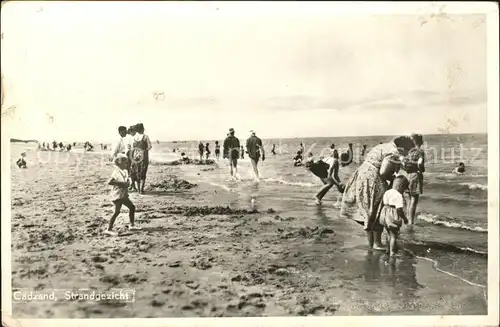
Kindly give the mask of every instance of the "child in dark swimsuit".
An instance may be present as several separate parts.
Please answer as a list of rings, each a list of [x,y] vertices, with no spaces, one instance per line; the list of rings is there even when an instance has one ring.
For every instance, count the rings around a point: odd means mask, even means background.
[[[302,158],[302,153],[299,151],[298,151],[296,156],[293,159],[293,165],[296,166],[302,166],[303,156]]]
[[[218,141],[215,141],[215,155],[217,160],[219,160],[220,156],[220,145]]]
[[[20,157],[17,161],[16,164],[19,168],[23,168],[23,169],[27,168],[27,164],[25,159],[24,159],[26,155],[26,154],[27,153],[23,152]]]
[[[465,165],[462,161],[454,170],[453,172],[460,175],[465,173]]]
[[[210,154],[211,154],[209,147],[209,143],[206,143],[205,149],[205,153],[206,159],[208,159]]]
[[[183,151],[181,154],[181,162],[185,164],[188,164],[190,161],[186,154]]]

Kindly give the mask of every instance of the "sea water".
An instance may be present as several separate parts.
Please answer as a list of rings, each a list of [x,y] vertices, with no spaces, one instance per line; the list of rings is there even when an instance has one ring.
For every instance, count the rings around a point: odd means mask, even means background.
[[[470,281],[485,284],[487,279],[488,199],[487,134],[448,135],[424,135],[424,149],[426,153],[426,171],[424,175],[424,189],[418,204],[416,227],[401,232],[401,241],[408,251],[436,260],[442,268],[460,275]],[[296,216],[306,220],[328,223],[339,218],[337,205],[341,199],[341,194],[333,187],[325,197],[320,211],[314,203],[314,196],[322,186],[321,181],[303,167],[294,167],[292,160],[302,142],[306,153],[312,152],[315,158],[328,155],[330,146],[333,142],[340,153],[346,151],[349,143],[353,143],[354,163],[340,168],[339,177],[345,183],[362,162],[361,147],[367,145],[367,153],[374,145],[391,140],[390,136],[360,137],[343,137],[290,139],[263,139],[267,160],[259,162],[260,182],[255,182],[251,164],[246,154],[244,159],[238,161],[238,180],[230,179],[228,161],[221,158],[214,167],[186,165],[177,166],[179,177],[197,183],[206,195],[195,198],[196,205],[227,205],[235,208],[260,209],[272,208],[282,216]],[[185,152],[190,158],[199,158],[198,141],[186,142],[153,142],[153,148],[150,154],[151,164],[171,161],[180,158],[180,153]],[[23,150],[37,149],[34,145],[15,144],[12,148],[13,161]],[[466,165],[466,174],[454,175],[453,170],[460,161]],[[210,159],[215,159],[214,140],[202,140],[203,144],[210,143]],[[272,145],[276,144],[276,155],[271,154]],[[101,149],[87,155],[99,155]],[[245,143],[245,138],[240,138],[241,145]],[[40,153],[46,156],[51,153]]]
[[[446,135],[424,135],[424,149],[426,153],[426,171],[424,175],[424,189],[418,204],[416,226],[400,235],[405,247],[415,253],[438,259],[441,265],[451,271],[459,272],[466,277],[477,282],[486,283],[486,271],[488,228],[488,197],[487,134],[448,134]],[[392,136],[374,136],[370,137],[347,137],[284,139],[263,139],[267,160],[259,163],[260,183],[255,183],[251,165],[247,156],[238,162],[239,180],[230,179],[228,161],[221,158],[214,170],[200,172],[199,167],[185,166],[181,168],[185,178],[196,182],[218,191],[218,204],[239,207],[255,206],[262,208],[272,208],[282,215],[300,215],[314,220],[320,218],[325,220],[325,214],[319,215],[314,200],[314,196],[322,186],[321,181],[303,167],[294,167],[292,160],[302,142],[306,153],[312,152],[315,158],[328,155],[330,146],[333,142],[340,153],[346,151],[349,143],[353,143],[354,163],[340,168],[339,177],[345,183],[362,162],[361,149],[363,145],[367,146],[366,153],[377,144],[391,140]],[[193,158],[199,158],[197,141],[192,142],[160,143],[155,145],[151,156],[152,160],[159,159],[174,149],[178,149]],[[324,213],[331,219],[338,219],[338,210],[334,207],[340,202],[341,194],[333,187],[323,200]],[[467,173],[458,176],[452,172],[459,162],[464,162]],[[214,140],[202,140],[203,144],[210,143],[210,159],[214,159]],[[276,155],[271,154],[272,145],[276,144]],[[240,143],[245,144],[245,138],[240,138]],[[215,202],[211,198],[207,204]]]

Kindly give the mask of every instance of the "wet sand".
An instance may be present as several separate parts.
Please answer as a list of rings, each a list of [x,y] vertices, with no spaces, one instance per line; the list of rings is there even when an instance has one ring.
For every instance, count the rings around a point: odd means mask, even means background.
[[[22,171],[12,166],[12,288],[94,289],[100,291],[115,288],[135,288],[135,303],[95,303],[72,301],[52,303],[13,303],[13,316],[23,318],[197,317],[248,316],[433,314],[487,314],[485,291],[436,271],[429,262],[401,253],[392,265],[385,254],[367,251],[363,231],[349,221],[320,219],[292,212],[276,212],[269,208],[225,208],[224,195],[199,180],[183,182],[182,166],[150,165],[148,184],[157,184],[144,195],[130,194],[137,208],[136,222],[142,230],[116,237],[102,235],[113,210],[106,181],[113,167],[96,155],[65,155],[66,160],[49,160],[35,164],[35,153],[31,151],[28,155],[29,168]],[[125,207],[116,222],[116,229],[124,232],[129,219]],[[208,166],[199,166],[200,172]]]

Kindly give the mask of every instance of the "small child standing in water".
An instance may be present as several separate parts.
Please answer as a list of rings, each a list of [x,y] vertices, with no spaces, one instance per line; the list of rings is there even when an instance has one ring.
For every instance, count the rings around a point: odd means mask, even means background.
[[[392,188],[386,191],[383,197],[383,206],[380,213],[379,219],[379,223],[384,226],[389,236],[389,241],[388,243],[390,255],[394,256],[396,249],[399,232],[402,222],[408,225],[408,221],[404,213],[404,201],[403,194],[410,184],[406,177],[400,175],[395,178],[392,183]]]
[[[17,160],[16,165],[20,168],[25,168],[23,169],[27,168],[27,164],[25,159],[26,155],[26,153],[24,152],[22,152],[20,158]]]
[[[125,205],[129,210],[129,217],[130,221],[129,230],[139,230],[135,226],[134,222],[135,212],[135,205],[130,201],[128,193],[128,188],[130,185],[128,173],[127,169],[128,165],[128,157],[124,154],[120,153],[114,158],[115,167],[107,184],[112,186],[111,191],[111,200],[115,206],[115,210],[109,222],[108,228],[104,233],[111,236],[117,236],[118,234],[112,231],[116,219],[120,213],[122,205]]]

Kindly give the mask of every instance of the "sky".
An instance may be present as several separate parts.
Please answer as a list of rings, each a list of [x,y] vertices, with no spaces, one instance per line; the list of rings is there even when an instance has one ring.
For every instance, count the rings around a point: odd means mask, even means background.
[[[486,28],[483,15],[339,15],[333,3],[300,4],[278,3],[214,3],[124,2],[104,3],[40,2],[8,2],[1,10],[2,34],[1,61],[5,96],[4,101],[12,127],[12,138],[53,138],[68,140],[113,140],[118,126],[142,122],[152,140],[202,140],[223,139],[231,126],[244,137],[253,128],[261,138],[331,136],[392,135],[404,133],[487,133]]]

